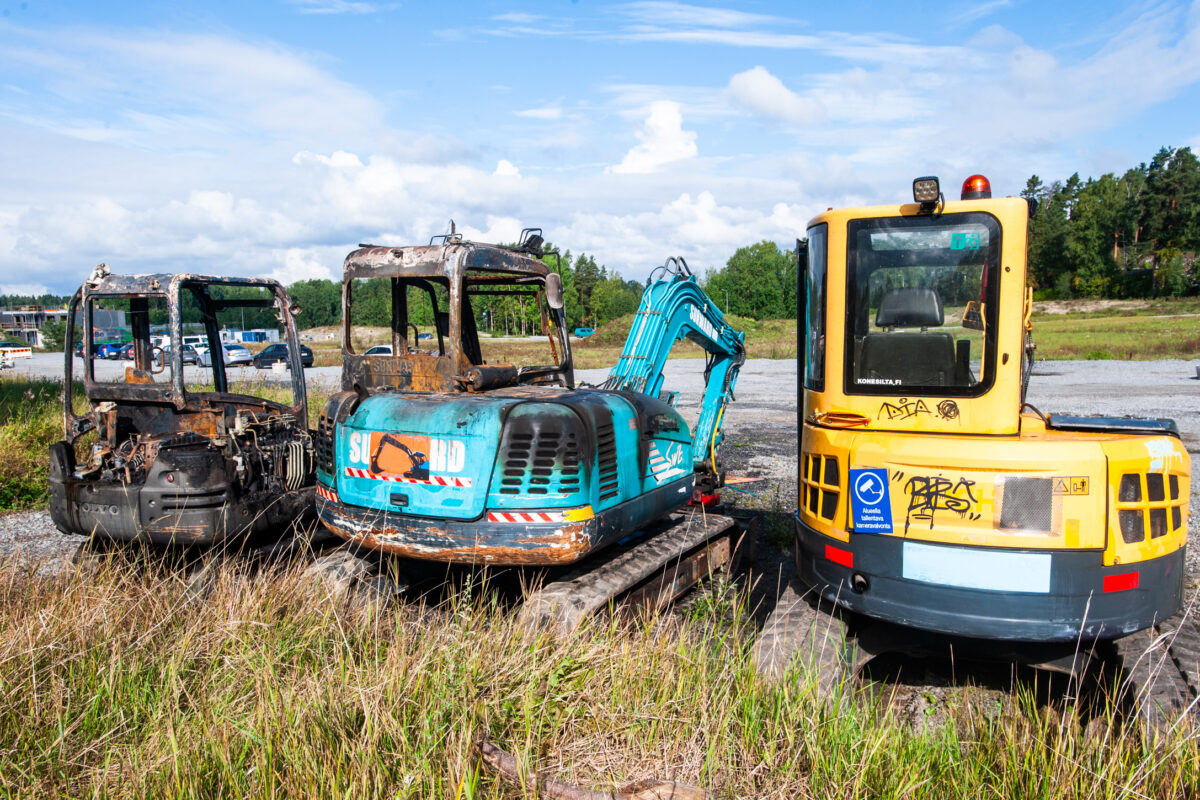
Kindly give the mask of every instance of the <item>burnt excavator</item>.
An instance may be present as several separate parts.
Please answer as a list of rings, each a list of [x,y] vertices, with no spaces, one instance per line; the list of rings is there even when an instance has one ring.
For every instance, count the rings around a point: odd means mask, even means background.
[[[76,293],[68,306],[66,342],[80,334],[84,407],[77,407],[73,394],[75,366],[70,346],[65,348],[64,439],[50,446],[50,513],[59,530],[101,542],[125,542],[167,547],[241,547],[266,545],[288,534],[290,524],[309,512],[312,504],[314,451],[307,423],[307,400],[294,319],[297,310],[281,285],[273,280],[181,274],[117,275],[100,264]],[[224,357],[213,357],[209,368],[185,365],[197,348],[184,344],[185,326],[204,330],[191,338],[212,354],[224,354],[228,330],[250,315],[283,328],[289,352],[291,403],[239,392]],[[101,360],[95,345],[112,325],[133,332],[129,360],[120,365]]]
[[[564,567],[526,605],[532,612],[567,627],[592,610],[658,576],[654,597],[672,599],[709,571],[729,561],[735,522],[718,514],[680,513],[697,496],[714,494],[724,478],[718,457],[723,409],[730,400],[745,353],[743,335],[731,329],[682,259],[671,259],[652,276],[619,361],[601,387],[576,386],[560,275],[546,263],[557,255],[544,249],[540,229],[526,229],[516,247],[469,242],[453,232],[422,247],[361,246],[344,260],[342,392],[330,398],[320,417],[316,435],[318,517],[330,530],[362,550],[424,562],[505,567]],[[687,337],[707,352],[705,398],[693,432],[675,407],[675,395],[662,392],[662,370],[673,342]],[[501,342],[479,334],[497,300],[532,306],[541,325],[541,356],[513,357],[511,350],[539,346]],[[387,345],[362,340],[355,326],[355,296],[380,289],[392,300]]]

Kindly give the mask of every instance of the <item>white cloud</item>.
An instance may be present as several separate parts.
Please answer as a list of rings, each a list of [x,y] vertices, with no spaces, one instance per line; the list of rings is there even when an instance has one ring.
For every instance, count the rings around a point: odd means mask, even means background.
[[[659,101],[651,104],[642,129],[635,134],[641,143],[629,150],[620,164],[610,168],[613,173],[637,174],[656,172],[667,164],[695,157],[697,153],[696,132],[682,130],[683,122],[679,104],[671,101]]]
[[[617,7],[617,11],[645,23],[687,25],[695,25],[709,27],[744,27],[762,24],[771,24],[779,22],[781,18],[728,9],[700,6],[671,2],[646,1],[629,3]]]
[[[1013,4],[1011,0],[988,0],[985,2],[979,3],[963,11],[956,16],[955,21],[959,24],[964,24],[975,21],[1002,9],[1011,8]]]
[[[37,296],[44,294],[53,293],[44,284],[24,283],[0,283],[0,294],[14,295]]]
[[[514,111],[515,115],[521,117],[545,120],[554,120],[559,119],[563,116],[563,112],[561,108],[557,106],[546,106],[542,107]]]
[[[513,217],[486,215],[485,220],[488,227],[481,229],[467,224],[458,227],[458,231],[468,240],[480,242],[499,243],[514,243],[518,241],[521,230],[525,227],[520,220]]]
[[[519,169],[507,160],[501,158],[498,162],[493,175],[499,177],[521,177]]]
[[[355,154],[339,150],[327,156],[306,151],[301,151],[295,154],[292,160],[294,164],[301,165],[317,164],[332,168],[362,167],[363,165],[359,157]]]
[[[287,285],[297,281],[316,279],[335,279],[334,272],[329,263],[324,263],[316,250],[305,248],[290,248],[283,251],[277,251],[273,253],[276,259],[282,261],[282,265],[269,272],[266,276]]]
[[[371,14],[380,10],[376,4],[365,2],[356,2],[352,0],[292,0],[293,5],[298,6],[299,13],[308,14]]]
[[[258,44],[218,35],[153,32],[127,34],[80,29],[67,36],[25,30],[13,32],[28,42],[28,47],[0,49],[0,68],[40,68],[50,89],[22,104],[19,114],[28,124],[39,125],[61,134],[92,141],[116,141],[144,148],[208,152],[242,142],[253,133],[277,140],[304,140],[310,146],[375,141],[384,129],[380,104],[368,93],[321,70],[301,56],[273,43]],[[112,118],[99,121],[80,115],[74,110],[98,105],[118,110]]]
[[[545,18],[543,16],[535,14],[518,12],[509,12],[493,15],[492,19],[497,21],[528,25],[533,24]]]
[[[823,121],[827,115],[820,103],[800,96],[788,89],[781,80],[761,66],[757,66],[752,69],[734,75],[729,81],[728,92],[733,100],[748,109],[763,116],[776,118],[800,126],[810,126]]]
[[[594,253],[600,262],[631,279],[640,279],[669,256],[682,255],[693,269],[702,274],[706,268],[721,266],[736,248],[765,239],[773,240],[785,247],[791,246],[797,236],[803,234],[805,224],[818,210],[814,207],[793,205],[782,201],[774,203],[770,208],[722,204],[712,192],[702,191],[695,195],[684,193],[655,209],[622,214],[577,212],[569,223],[549,230],[550,238],[556,242],[570,242],[572,251]]]

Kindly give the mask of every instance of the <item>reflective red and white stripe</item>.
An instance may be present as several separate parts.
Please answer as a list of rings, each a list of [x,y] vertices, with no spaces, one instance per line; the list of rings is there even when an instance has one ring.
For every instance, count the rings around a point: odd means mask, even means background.
[[[649,460],[649,465],[652,472],[657,475],[668,468],[668,463],[660,452],[657,446],[652,444],[650,449]]]
[[[566,513],[562,511],[548,511],[512,512],[488,511],[486,521],[496,523],[553,523],[566,521]]]
[[[349,467],[345,467],[346,476],[403,483],[426,485],[456,487],[472,487],[472,482],[470,478],[431,476],[427,479],[417,479],[389,473],[374,473],[364,469]]]
[[[320,484],[317,484],[316,489],[316,493],[322,498],[331,502],[339,502],[337,494],[334,491],[327,488]]]

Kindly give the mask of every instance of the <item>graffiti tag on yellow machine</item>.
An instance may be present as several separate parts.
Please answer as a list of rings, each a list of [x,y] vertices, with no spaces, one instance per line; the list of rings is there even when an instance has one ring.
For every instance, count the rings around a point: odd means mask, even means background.
[[[951,512],[964,519],[977,520],[981,516],[978,510],[979,502],[975,481],[964,477],[955,480],[939,475],[912,475],[903,484],[903,491],[909,497],[905,522],[905,534],[907,534],[912,521],[928,522],[932,531],[937,512]],[[901,473],[892,477],[896,481],[903,480],[905,474]]]

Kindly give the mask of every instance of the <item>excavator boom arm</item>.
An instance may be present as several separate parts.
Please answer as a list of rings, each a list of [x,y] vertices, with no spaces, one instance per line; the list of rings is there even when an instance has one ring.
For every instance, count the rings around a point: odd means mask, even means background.
[[[740,368],[745,360],[744,334],[729,326],[720,310],[706,294],[682,258],[672,258],[653,274],[642,298],[639,309],[620,356],[603,387],[610,390],[633,391],[657,397],[661,393],[665,363],[675,342],[687,338],[702,347],[708,355],[705,372],[706,385],[699,418],[693,436],[693,458],[697,469],[715,479],[718,475],[715,454],[722,440],[721,419],[726,404],[731,400]]]

